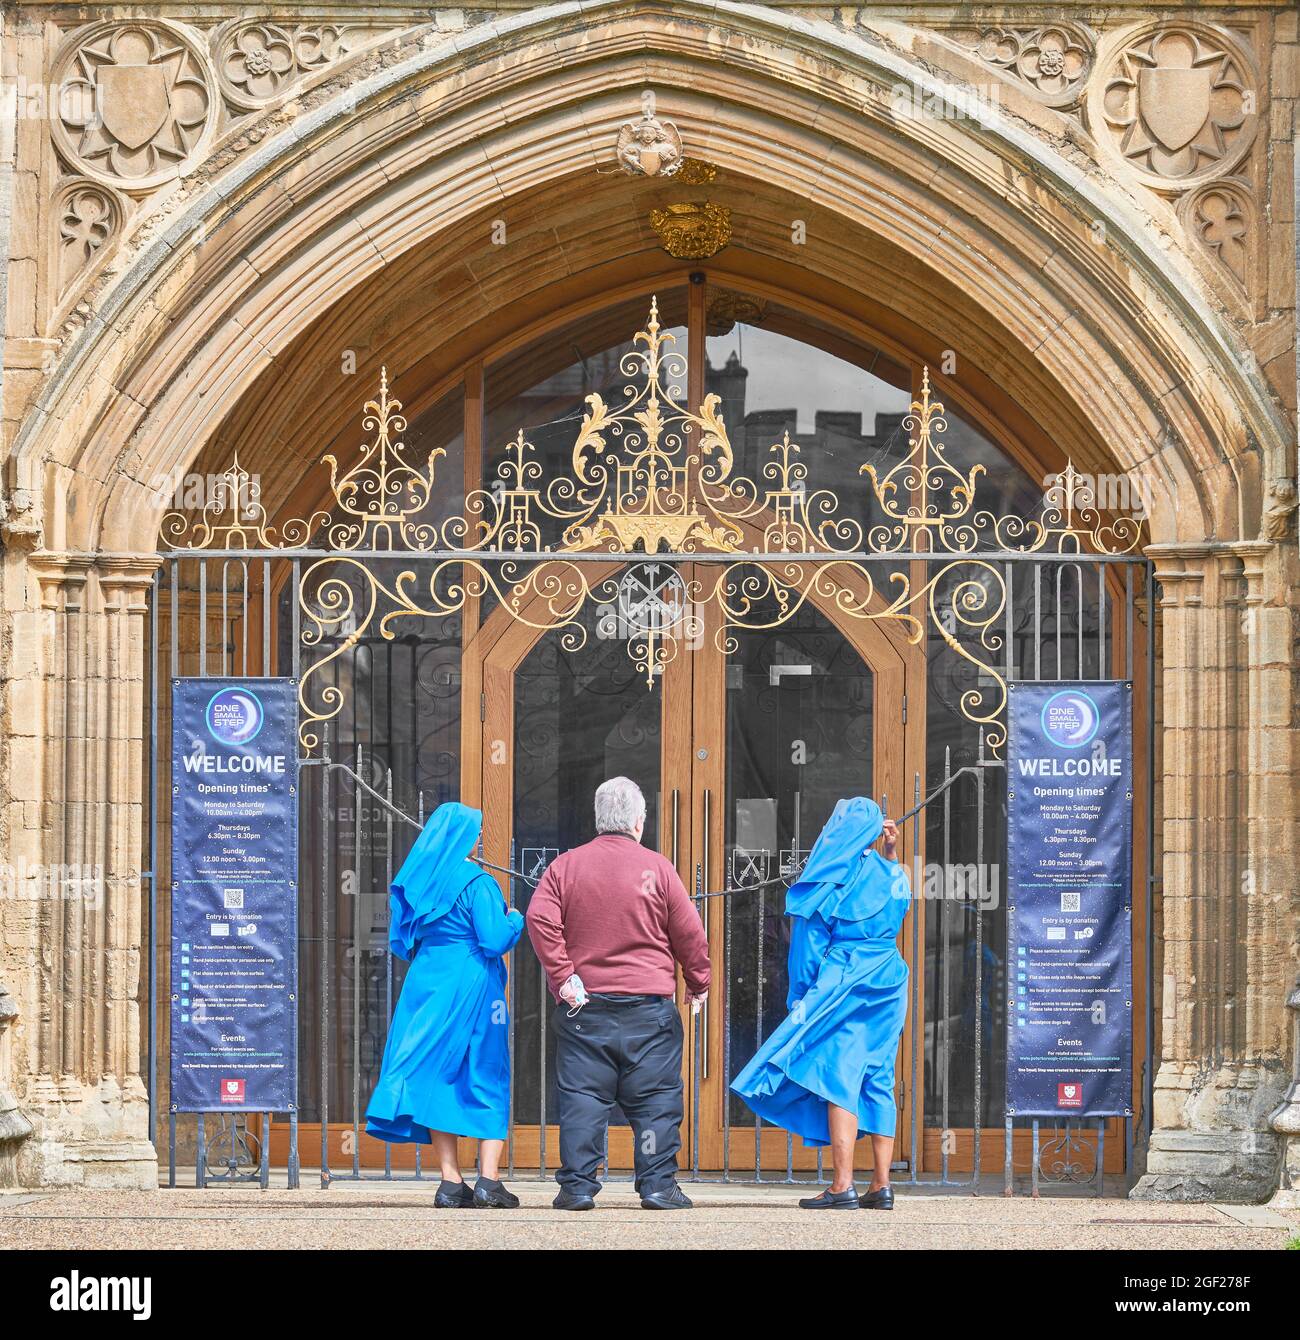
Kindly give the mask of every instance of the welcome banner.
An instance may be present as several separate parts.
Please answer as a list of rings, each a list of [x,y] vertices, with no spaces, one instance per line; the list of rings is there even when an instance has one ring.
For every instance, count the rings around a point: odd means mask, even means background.
[[[173,680],[170,1108],[174,1111],[293,1111],[297,1102],[297,685],[295,680],[268,678],[223,679],[201,678]]]
[[[1008,816],[1007,1114],[1011,1116],[1071,1117],[1132,1114],[1132,999],[1131,942],[1132,802],[1131,681],[1014,683],[1009,687]]]

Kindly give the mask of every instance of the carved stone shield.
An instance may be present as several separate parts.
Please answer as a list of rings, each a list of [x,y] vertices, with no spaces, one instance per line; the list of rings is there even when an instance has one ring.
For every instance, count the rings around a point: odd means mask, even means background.
[[[100,94],[102,123],[106,131],[129,151],[138,150],[150,142],[166,124],[170,114],[167,74],[162,65],[144,64],[102,65],[97,72],[97,82]]]
[[[656,146],[640,146],[637,152],[637,156],[645,175],[654,176],[658,174],[662,162],[660,148]]]
[[[1210,113],[1212,73],[1210,68],[1174,68],[1146,68],[1139,72],[1139,102],[1142,119],[1151,133],[1166,150],[1174,153],[1189,144],[1204,125]]]

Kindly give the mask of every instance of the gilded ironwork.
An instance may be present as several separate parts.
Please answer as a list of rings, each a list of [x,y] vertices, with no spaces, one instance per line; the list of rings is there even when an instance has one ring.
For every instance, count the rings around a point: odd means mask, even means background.
[[[868,476],[885,517],[868,535],[868,547],[874,552],[970,553],[979,548],[1025,554],[1039,553],[1080,554],[1088,551],[1116,555],[1134,552],[1142,537],[1140,521],[1124,514],[1107,523],[1099,511],[1094,487],[1068,462],[1044,497],[1044,507],[1038,519],[1014,514],[999,515],[974,508],[976,484],[986,467],[977,463],[965,472],[949,460],[940,435],[948,428],[943,404],[932,398],[928,367],[923,369],[920,400],[914,400],[902,425],[909,434],[908,454],[883,474],[872,464],[864,464],[859,472]]]
[[[235,462],[200,515],[173,512],[164,519],[163,536],[174,550],[245,552],[253,550],[305,560],[298,591],[305,646],[331,647],[300,674],[301,744],[308,753],[319,748],[321,727],[341,711],[346,692],[328,681],[328,667],[371,630],[390,640],[400,619],[445,618],[473,599],[492,598],[510,617],[539,630],[559,630],[562,647],[576,650],[588,636],[580,614],[591,599],[609,606],[635,665],[650,687],[681,646],[697,645],[705,625],[701,610],[717,609],[715,644],[734,651],[736,630],[780,627],[811,600],[840,620],[891,622],[915,645],[931,630],[977,672],[959,704],[964,716],[981,727],[991,756],[1005,743],[1004,628],[1008,596],[1002,565],[1014,556],[1128,555],[1141,541],[1141,523],[1129,515],[1106,520],[1089,483],[1067,463],[1037,516],[999,515],[975,505],[982,464],[963,470],[946,455],[944,406],[932,396],[928,368],[904,422],[908,451],[889,467],[861,466],[871,488],[848,506],[834,490],[811,487],[809,466],[789,432],[772,445],[756,480],[739,473],[717,394],[706,395],[694,411],[684,403],[687,368],[652,300],[648,321],[618,365],[625,381],[616,404],[589,393],[564,473],[545,479],[534,445],[522,430],[506,445],[493,486],[470,491],[460,512],[438,519],[437,449],[420,462],[402,441],[406,421],[382,371],[378,396],[364,406],[363,425],[369,435],[348,467],[328,453],[331,509],[272,525],[255,481]],[[674,565],[700,559],[685,577]],[[403,560],[425,558],[419,573]]]
[[[859,471],[869,477],[885,519],[871,530],[870,547],[880,552],[911,550],[919,552],[963,548],[962,540],[974,541],[974,534],[961,524],[973,505],[976,482],[985,469],[978,463],[965,473],[948,461],[940,435],[947,427],[943,404],[931,399],[928,367],[923,370],[921,399],[913,402],[902,426],[909,434],[907,455],[886,472],[880,474],[874,464],[864,464]]]
[[[434,448],[423,469],[409,462],[399,435],[406,429],[401,402],[389,397],[386,368],[382,368],[379,397],[364,404],[363,427],[376,433],[374,441],[362,445],[358,461],[341,475],[333,453],[322,458],[330,467],[330,486],[340,518],[333,520],[328,534],[332,548],[353,549],[365,540],[373,547],[416,549],[427,547],[436,537],[436,527],[416,521],[433,500],[435,460],[446,455],[444,448]]]
[[[164,543],[175,549],[215,550],[274,550],[299,548],[308,544],[319,525],[328,520],[328,513],[318,512],[307,518],[286,520],[279,528],[271,523],[261,499],[261,482],[240,466],[236,452],[228,469],[216,476],[209,499],[197,516],[183,511],[174,511],[164,515],[161,530]]]

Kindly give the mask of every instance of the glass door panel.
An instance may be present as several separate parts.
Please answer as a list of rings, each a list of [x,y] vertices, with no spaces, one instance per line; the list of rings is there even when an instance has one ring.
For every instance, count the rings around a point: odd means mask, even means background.
[[[556,854],[592,836],[591,796],[600,781],[619,772],[638,780],[648,801],[647,842],[671,858],[692,895],[795,875],[818,831],[842,796],[891,797],[895,813],[911,798],[921,717],[906,725],[903,695],[921,656],[898,625],[844,613],[882,601],[862,574],[843,570],[848,604],[820,585],[779,628],[723,629],[717,601],[699,603],[699,628],[665,660],[650,688],[629,653],[626,634],[601,626],[600,600],[589,601],[581,616],[587,640],[578,648],[564,629],[540,633],[482,601],[483,621],[471,644],[481,702],[479,789],[488,859],[538,874]],[[910,371],[821,327],[810,340],[793,313],[765,301],[723,320],[700,286],[660,295],[660,321],[676,329],[690,403],[715,390],[743,473],[759,479],[783,433],[817,461],[819,482],[834,489],[856,483],[864,459],[886,468],[907,448],[900,421],[910,401]],[[756,1123],[746,1106],[725,1096],[730,1080],[784,1015],[788,940],[783,883],[764,890],[700,901],[713,960],[714,990],[698,1023],[687,1028],[683,1162],[703,1169],[816,1167],[815,1153],[788,1147],[785,1132]],[[485,478],[493,479],[505,445],[522,426],[540,468],[539,487],[565,473],[586,394],[621,400],[630,307],[587,316],[563,332],[521,345],[488,367],[485,383]],[[511,957],[515,1164],[554,1168],[558,1155],[549,994],[526,939]],[[679,563],[674,570],[687,591],[708,588],[715,570],[707,560]],[[615,1123],[608,1142],[611,1168],[631,1165],[630,1131]],[[602,563],[590,580],[613,588],[620,568]],[[757,599],[746,621],[775,623],[785,611],[760,609]],[[511,897],[526,908],[531,886],[516,879]],[[762,517],[747,522],[751,544],[761,532]],[[551,519],[544,539],[558,541],[561,523]]]
[[[727,665],[724,861],[728,884],[739,888],[780,876],[783,883],[730,899],[726,989],[729,995],[730,1079],[741,1068],[785,1015],[789,924],[783,913],[784,894],[839,798],[872,792],[873,675],[851,644],[816,609],[806,606],[791,622],[778,629],[737,633],[735,650]],[[732,1126],[753,1126],[754,1115],[738,1096],[730,1096]]]
[[[639,784],[647,801],[646,845],[671,854],[676,817],[686,793],[678,762],[689,739],[689,665],[682,694],[682,667],[672,667],[650,687],[629,652],[625,633],[594,598],[577,616],[585,641],[571,625],[541,633],[498,611],[483,628],[481,758],[481,786],[486,859],[538,878],[554,856],[594,837],[593,797],[598,784],[614,775],[627,775]],[[553,1006],[541,968],[525,935],[510,956],[513,1131],[511,1156],[514,1166],[554,1169],[558,1161],[557,1099],[550,1023]],[[632,1167],[631,1133],[618,1108],[611,1115],[608,1149],[609,1167],[620,1170]],[[512,903],[525,912],[534,884],[517,878],[508,885]],[[603,572],[592,575],[593,587],[605,588]]]
[[[719,639],[715,613],[705,613],[709,629],[693,662],[692,803],[695,819],[691,860],[696,886],[744,888],[779,875],[777,885],[708,900],[706,912],[715,984],[703,1022],[695,1032],[689,1072],[699,1091],[687,1107],[695,1124],[691,1151],[702,1169],[812,1170],[818,1156],[784,1131],[761,1122],[728,1090],[731,1081],[785,1016],[789,927],[784,914],[784,894],[839,798],[866,794],[899,811],[911,746],[903,709],[905,684],[912,669],[911,649],[875,620],[837,616],[835,596],[819,591],[778,627],[760,626],[777,615],[756,600],[746,619],[759,627],[730,629]],[[869,1141],[859,1144],[860,1167],[871,1167]],[[867,593],[858,588],[848,594],[861,601]]]
[[[809,490],[828,490],[846,503],[851,498],[858,518],[867,528],[882,518],[859,473],[868,462],[884,473],[907,455],[909,433],[903,425],[912,401],[911,370],[874,347],[847,339],[839,332],[776,302],[724,289],[711,291],[705,339],[704,391],[720,396],[720,408],[734,452],[736,473],[761,481],[773,457],[771,447],[787,434],[810,469]]]
[[[593,795],[600,783],[612,776],[627,775],[641,787],[647,802],[646,841],[653,845],[660,807],[660,782],[662,693],[649,690],[620,640],[599,637],[594,604],[588,604],[586,645],[576,650],[564,649],[565,629],[545,633],[515,672],[512,851],[510,864],[535,878],[557,854],[594,838]],[[555,1120],[554,1052],[542,1034],[549,1024],[551,1003],[538,962],[525,936],[512,956],[512,1008],[516,1039],[513,1081],[516,1122],[533,1125]],[[515,890],[516,905],[525,912],[532,888],[521,882]]]

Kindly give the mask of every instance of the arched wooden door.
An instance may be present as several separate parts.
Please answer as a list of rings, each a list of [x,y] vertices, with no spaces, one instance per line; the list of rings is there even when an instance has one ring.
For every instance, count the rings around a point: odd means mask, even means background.
[[[906,723],[905,695],[924,664],[897,622],[847,617],[837,610],[833,586],[824,588],[778,625],[723,631],[718,603],[702,602],[698,635],[678,646],[651,687],[628,653],[626,629],[596,600],[578,617],[586,638],[576,649],[563,629],[541,632],[499,610],[487,617],[470,650],[480,679],[479,777],[487,859],[530,872],[593,835],[592,792],[603,778],[623,772],[639,782],[649,803],[646,841],[673,860],[689,893],[743,885],[796,867],[840,796],[871,794],[899,813],[920,751],[919,724]],[[759,1126],[739,1100],[724,1101],[728,1083],[784,1014],[787,927],[782,885],[703,902],[715,983],[701,1029],[688,1028],[683,1166],[782,1169],[815,1166],[815,1153],[787,1145],[785,1132]],[[524,945],[513,955],[514,1164],[554,1167],[558,1157],[549,997],[530,947]],[[677,574],[691,593],[712,590],[714,564],[678,564]],[[624,1124],[610,1127],[609,1166],[631,1167],[630,1131]],[[900,1131],[907,1128],[909,1057],[899,1063]],[[601,564],[602,577],[641,572]],[[516,880],[515,902],[525,905],[530,888]],[[909,925],[901,939],[907,953],[912,939]]]

